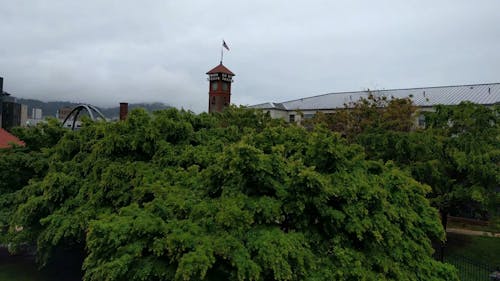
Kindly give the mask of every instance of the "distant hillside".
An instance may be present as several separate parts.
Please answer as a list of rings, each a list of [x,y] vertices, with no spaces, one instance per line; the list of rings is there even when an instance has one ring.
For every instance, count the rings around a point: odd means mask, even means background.
[[[61,101],[49,102],[45,102],[38,100],[17,98],[17,102],[28,105],[28,114],[32,113],[31,112],[32,108],[41,108],[43,113],[44,117],[50,116],[55,117],[58,109],[64,107],[74,107],[80,104],[78,103],[69,102]],[[171,106],[161,103],[138,103],[134,104],[129,104],[129,111],[135,108],[143,108],[150,112],[163,109],[170,108]],[[103,108],[99,107],[102,113],[108,118],[113,118],[119,116],[119,106],[108,108]]]
[[[129,104],[129,111],[136,108],[143,108],[148,111],[150,112],[164,109],[171,108],[171,106],[161,103],[156,102],[158,103],[141,103]],[[115,107],[107,108],[99,108],[104,115],[109,118],[118,117],[119,115],[119,106]]]

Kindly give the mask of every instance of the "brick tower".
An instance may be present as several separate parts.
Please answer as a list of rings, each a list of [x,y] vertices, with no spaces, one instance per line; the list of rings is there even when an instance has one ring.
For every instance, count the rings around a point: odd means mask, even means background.
[[[209,83],[209,113],[216,112],[222,112],[225,108],[229,106],[230,102],[231,92],[231,84],[233,81],[232,77],[236,75],[233,73],[221,63],[218,66],[207,72]]]

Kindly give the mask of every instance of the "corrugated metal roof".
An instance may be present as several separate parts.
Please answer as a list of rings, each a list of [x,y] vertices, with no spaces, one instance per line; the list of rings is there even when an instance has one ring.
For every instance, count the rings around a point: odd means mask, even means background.
[[[278,103],[269,102],[265,103],[249,106],[250,108],[261,109],[274,109],[287,110],[283,105],[282,103]]]
[[[249,107],[257,109],[262,109],[275,108],[273,103],[269,102],[265,102],[267,103],[258,104],[250,106]]]
[[[439,104],[446,105],[456,105],[464,101],[468,101],[479,104],[490,105],[500,103],[500,83],[492,83],[490,84],[460,85],[456,86],[429,87],[402,89],[363,91],[349,92],[331,93],[287,101],[280,103],[267,103],[251,106],[253,108],[269,109],[273,108],[277,109],[296,110],[314,110],[344,108],[346,104],[357,101],[362,97],[367,97],[370,93],[376,96],[384,96],[388,98],[405,98],[410,97],[417,106],[424,107],[434,106]]]

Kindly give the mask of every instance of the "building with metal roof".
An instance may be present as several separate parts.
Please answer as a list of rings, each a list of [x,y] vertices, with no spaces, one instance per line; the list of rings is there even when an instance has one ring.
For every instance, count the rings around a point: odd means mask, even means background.
[[[347,104],[357,101],[362,98],[367,98],[370,94],[377,97],[398,98],[411,98],[416,106],[430,111],[435,105],[457,105],[462,102],[467,101],[474,103],[486,105],[491,105],[500,104],[500,83],[490,83],[488,84],[481,84],[448,86],[430,87],[399,89],[381,90],[373,90],[346,92],[330,93],[292,100],[279,103],[273,102],[264,103],[250,106],[250,108],[262,109],[270,114],[274,118],[283,118],[288,121],[293,122],[300,122],[300,118],[311,118],[317,111],[328,113],[334,112],[336,110],[345,108]]]

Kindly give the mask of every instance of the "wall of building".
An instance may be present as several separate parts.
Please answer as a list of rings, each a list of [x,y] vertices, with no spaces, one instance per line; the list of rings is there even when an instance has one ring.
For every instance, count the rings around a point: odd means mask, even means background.
[[[70,114],[73,109],[72,107],[62,107],[64,108],[60,108],[57,113],[57,118],[62,121],[66,119],[66,117]]]
[[[31,119],[34,119],[39,120],[43,118],[43,116],[42,109],[40,108],[32,108],[31,117]]]
[[[13,102],[6,102],[4,101],[1,106],[2,106],[2,128],[9,130],[13,127],[18,126],[20,126],[21,122],[21,104]]]
[[[302,111],[298,110],[289,110],[291,111],[276,109],[265,109],[261,109],[263,112],[269,114],[271,118],[276,119],[282,119],[289,123],[293,122],[301,125],[304,121],[315,117],[318,112],[325,114],[332,114],[337,111],[333,109],[317,110],[306,110]],[[420,107],[415,114],[414,119],[414,127],[416,128],[425,126],[424,112],[432,112],[436,109],[432,107]]]
[[[280,118],[286,121],[287,122],[294,122],[299,124],[305,120],[310,119],[315,117],[316,113],[320,111],[321,112],[326,114],[333,113],[336,111],[334,110],[307,110],[303,111],[297,110],[290,110],[290,111],[278,109],[262,109],[263,112],[269,114],[271,118],[276,119]]]
[[[210,94],[209,97],[209,111],[210,113],[215,112],[222,112],[225,108],[229,106],[230,100],[230,95],[228,94]]]
[[[28,116],[28,106],[24,104],[21,104],[20,121],[20,125],[23,126],[27,126]]]
[[[288,115],[288,113],[287,112],[283,110],[269,109],[264,109],[263,112],[269,114],[271,118],[276,119],[281,118],[286,120]]]

